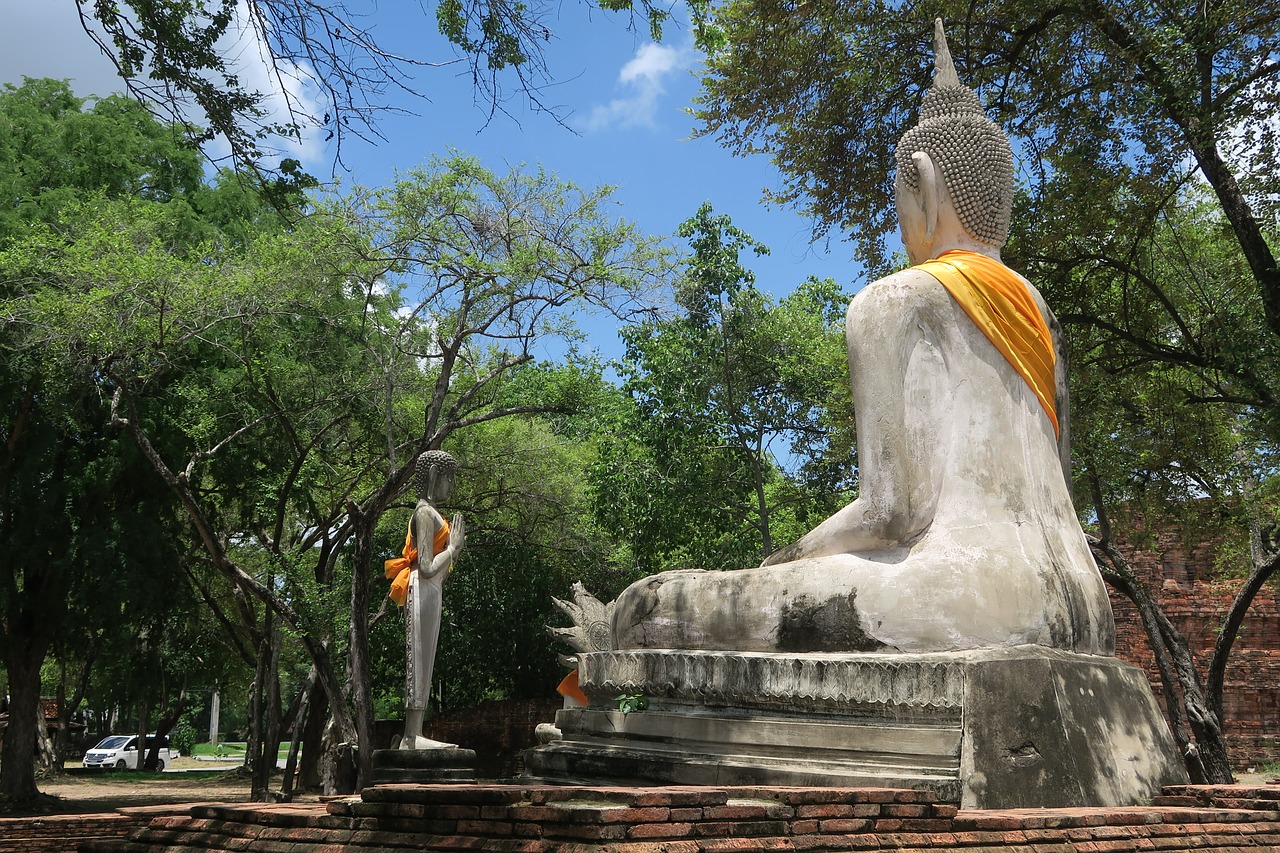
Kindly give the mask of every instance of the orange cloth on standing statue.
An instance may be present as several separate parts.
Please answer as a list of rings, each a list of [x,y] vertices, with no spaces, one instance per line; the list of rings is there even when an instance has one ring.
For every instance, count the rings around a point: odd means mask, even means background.
[[[1055,376],[1056,356],[1051,333],[1027,285],[1014,273],[997,260],[984,255],[963,250],[949,250],[937,258],[915,266],[937,278],[975,324],[1027,383],[1048,415],[1057,437],[1060,433],[1055,404],[1056,381]]]
[[[562,680],[556,689],[559,694],[571,699],[584,707],[589,704],[588,698],[579,686],[579,671],[576,667]]]
[[[401,557],[384,561],[385,576],[389,579],[393,579],[388,596],[399,606],[405,606],[411,573],[417,562],[418,552],[413,536],[413,517],[411,516]],[[441,525],[434,538],[432,556],[438,555],[448,546],[450,530],[449,522],[442,518]]]

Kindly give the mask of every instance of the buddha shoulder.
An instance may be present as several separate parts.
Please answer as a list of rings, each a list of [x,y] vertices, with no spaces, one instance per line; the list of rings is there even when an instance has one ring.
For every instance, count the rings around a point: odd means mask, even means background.
[[[856,317],[862,323],[883,322],[895,314],[905,311],[927,310],[948,307],[950,297],[946,290],[936,278],[923,270],[915,268],[907,268],[872,282],[857,293],[851,302],[848,312],[848,319],[851,323]]]

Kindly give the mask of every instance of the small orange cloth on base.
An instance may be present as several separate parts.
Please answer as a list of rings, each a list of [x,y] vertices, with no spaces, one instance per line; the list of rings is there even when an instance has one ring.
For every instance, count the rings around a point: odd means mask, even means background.
[[[587,696],[581,689],[579,685],[579,670],[575,668],[562,680],[556,689],[559,694],[575,701],[584,706],[589,704]]]
[[[411,573],[418,559],[418,551],[413,536],[413,520],[411,516],[401,557],[384,561],[384,571],[387,578],[393,580],[388,596],[399,606],[404,606],[406,600]],[[434,538],[432,556],[438,555],[448,546],[450,529],[448,521],[442,518],[441,525]]]
[[[939,280],[974,323],[1027,383],[1050,419],[1057,437],[1061,434],[1055,403],[1056,382],[1055,377],[1056,357],[1051,332],[1027,286],[1015,273],[994,258],[963,250],[951,250],[914,268],[926,271]]]

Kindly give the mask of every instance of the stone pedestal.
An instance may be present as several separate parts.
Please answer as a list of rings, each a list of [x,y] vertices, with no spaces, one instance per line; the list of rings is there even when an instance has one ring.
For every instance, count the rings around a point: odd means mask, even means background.
[[[966,808],[1059,807],[1129,805],[1147,801],[1165,785],[1187,781],[1170,735],[1142,672],[1114,658],[1071,654],[1033,645],[1006,649],[934,654],[781,654],[654,650],[602,652],[580,655],[580,684],[590,700],[589,707],[561,710],[556,717],[563,739],[527,751],[526,768],[532,778],[580,783],[654,783],[717,785],[875,786],[926,790]],[[616,710],[619,694],[643,693],[650,706],[625,715]]]
[[[373,775],[372,784],[462,782],[474,782],[476,755],[474,751],[450,745],[436,748],[413,750],[390,749],[376,750],[373,754]]]

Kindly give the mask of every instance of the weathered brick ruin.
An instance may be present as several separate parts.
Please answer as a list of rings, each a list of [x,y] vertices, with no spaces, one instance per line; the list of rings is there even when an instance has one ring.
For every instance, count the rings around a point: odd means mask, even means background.
[[[1227,734],[1236,766],[1242,769],[1280,761],[1280,599],[1274,581],[1258,594],[1247,614],[1229,660],[1224,697]],[[1122,545],[1133,568],[1159,602],[1164,612],[1187,639],[1203,679],[1218,633],[1242,580],[1213,580],[1215,555],[1211,544],[1188,548],[1177,531],[1165,531],[1151,536],[1143,546]],[[1145,669],[1158,697],[1162,698],[1159,672],[1136,609],[1127,599],[1111,591],[1111,600],[1117,623],[1117,655]]]
[[[1237,853],[1247,850],[1275,851],[1280,843],[1278,788],[1178,786],[1143,807],[994,811],[967,811],[936,801],[925,792],[887,789],[662,787],[657,788],[491,785],[388,785],[366,789],[363,799],[335,800],[327,804],[233,805],[196,806],[185,816],[160,817],[122,839],[105,839],[80,846],[89,853],[143,853],[147,851],[241,850],[268,853],[337,853],[355,850],[497,851],[501,853],[746,853],[866,851],[905,853],[957,850],[979,853],[1112,853],[1140,850]]]

